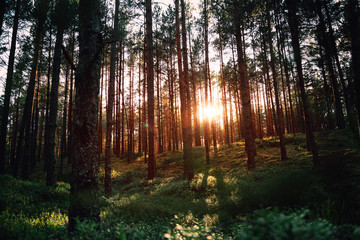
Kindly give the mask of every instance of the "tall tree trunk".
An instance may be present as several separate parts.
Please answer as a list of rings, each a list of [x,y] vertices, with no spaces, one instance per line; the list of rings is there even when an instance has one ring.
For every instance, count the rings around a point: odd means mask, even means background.
[[[44,110],[41,111],[40,126],[39,133],[39,137],[37,152],[37,159],[36,159],[38,163],[41,161],[42,157],[43,147],[42,149],[43,143],[42,145],[43,140],[43,136],[44,120],[45,116],[44,114]]]
[[[321,70],[324,83],[324,87],[323,89],[325,96],[326,105],[327,109],[327,124],[328,124],[327,128],[332,130],[333,128],[334,130],[335,126],[332,115],[331,108],[330,91],[331,91],[329,86],[327,82],[327,78],[326,76],[324,62],[322,48],[323,47],[319,46],[319,50],[320,56],[319,63]]]
[[[105,65],[104,61],[105,57],[105,52],[103,49],[102,65],[101,69],[100,86],[99,105],[99,113],[98,128],[98,132],[99,150],[99,165],[100,163],[100,155],[103,154],[103,136],[102,132],[103,132],[102,122],[103,118],[102,113],[103,110],[102,107],[104,84],[104,77]]]
[[[121,149],[121,144],[122,130],[121,125],[122,109],[122,97],[122,86],[124,79],[121,78],[124,76],[122,73],[124,71],[123,66],[122,53],[121,46],[118,55],[118,60],[116,65],[116,69],[118,78],[115,78],[115,94],[114,105],[115,103],[114,109],[115,113],[114,114],[116,125],[114,131],[114,138],[117,138],[113,140],[114,144],[114,150],[112,151],[116,152],[116,156],[120,159]],[[120,41],[120,47],[122,44],[120,39]]]
[[[191,114],[191,101],[189,81],[188,60],[187,45],[186,22],[185,8],[186,8],[184,0],[181,0],[182,39],[182,45],[183,67],[184,65],[183,72],[183,79],[180,79],[180,100],[183,99],[181,102],[181,111],[182,127],[184,150],[183,149],[184,167],[184,176],[189,180],[193,179],[194,175],[193,163],[192,146],[192,137]]]
[[[247,155],[247,161],[248,169],[252,169],[255,168],[255,161],[256,151],[255,138],[253,130],[254,129],[253,125],[251,104],[250,97],[249,83],[247,74],[245,56],[244,58],[243,51],[246,46],[243,46],[240,28],[241,24],[241,12],[239,8],[239,4],[238,0],[233,0],[234,13],[233,18],[235,30],[236,43],[237,47],[238,66],[238,70],[240,75],[239,81],[240,85],[240,92],[242,108],[243,127],[245,140],[245,148]]]
[[[287,159],[284,136],[283,135],[284,129],[283,120],[283,116],[280,107],[280,103],[278,86],[277,77],[277,73],[275,65],[275,57],[272,40],[271,32],[270,13],[269,6],[269,2],[270,1],[266,0],[266,7],[267,29],[267,33],[270,51],[270,55],[271,59],[270,63],[272,71],[275,98],[277,117],[276,115],[277,122],[278,134],[280,141],[281,159],[282,161]]]
[[[354,134],[358,135],[359,133],[354,111],[353,106],[354,108],[354,103],[351,97],[350,91],[349,87],[351,87],[345,83],[345,79],[343,71],[340,62],[337,48],[336,43],[334,31],[332,25],[332,21],[328,6],[326,2],[323,2],[323,3],[325,10],[328,28],[329,28],[329,38],[330,42],[331,52],[335,60],[335,61],[339,76],[341,85],[343,90],[347,115],[348,120],[350,129],[352,130]]]
[[[338,128],[340,129],[345,128],[345,122],[344,115],[342,109],[342,105],[339,86],[338,83],[335,73],[335,71],[331,54],[331,47],[328,38],[329,37],[327,33],[326,32],[326,27],[324,17],[322,11],[321,4],[319,0],[316,0],[315,3],[316,11],[319,18],[319,22],[318,29],[320,32],[320,43],[324,48],[325,57],[325,61],[333,89],[334,100],[335,102],[335,107],[336,123]]]
[[[170,57],[170,82],[169,86],[170,90],[170,102],[171,120],[172,125],[171,123],[172,141],[172,151],[176,151],[174,150],[177,149],[177,127],[176,123],[175,106],[175,100],[176,100],[174,96],[174,76],[173,59],[171,55]]]
[[[122,103],[121,120],[121,155],[123,155],[125,150],[125,110],[126,112],[125,103],[125,91],[124,82],[125,70],[124,72],[125,66],[125,47],[122,47],[122,54],[121,58],[122,68],[121,66],[122,70],[121,92]]]
[[[220,72],[221,78],[222,92],[224,115],[223,122],[224,120],[225,136],[225,143],[229,145],[230,143],[229,129],[228,120],[227,107],[226,88],[224,72],[223,53],[223,43],[220,35],[219,33],[220,44],[219,42],[220,48]]]
[[[55,134],[57,126],[56,119],[57,119],[58,103],[58,93],[59,81],[61,58],[61,50],[63,39],[64,26],[60,19],[57,19],[56,23],[57,27],[56,41],[55,46],[53,63],[52,80],[51,86],[50,105],[49,120],[48,139],[45,145],[45,158],[47,162],[47,169],[46,186],[52,186],[56,184],[55,167],[56,163],[55,148]],[[57,14],[61,15],[61,14],[65,7],[65,0],[57,0],[56,9]]]
[[[104,181],[105,189],[105,195],[110,196],[112,192],[111,183],[111,144],[112,122],[113,118],[112,116],[114,100],[115,86],[115,69],[116,65],[117,57],[116,41],[118,36],[118,22],[119,0],[115,0],[114,26],[112,37],[111,49],[110,64],[110,76],[108,90],[108,101],[106,109],[106,134],[105,157],[105,177]]]
[[[60,153],[60,174],[62,175],[64,163],[64,159],[67,155],[67,142],[66,138],[67,134],[66,124],[67,114],[67,104],[69,85],[69,75],[70,67],[68,64],[66,68],[65,79],[65,83],[64,98],[64,102],[63,115],[61,131],[61,141],[60,148],[61,146]]]
[[[346,7],[346,13],[350,34],[351,44],[352,66],[353,75],[354,81],[356,101],[355,105],[357,110],[358,120],[359,122],[360,118],[360,63],[360,9],[359,5],[358,0],[348,0]]]
[[[141,60],[141,51],[139,51],[139,64],[138,62],[139,71],[138,76],[139,74],[138,91],[138,112],[139,112],[138,115],[139,115],[138,118],[138,153],[141,153],[142,151],[142,120],[141,98],[141,65],[142,67]]]
[[[235,136],[234,130],[233,113],[233,104],[232,100],[231,89],[228,89],[229,96],[230,108],[230,142],[233,143],[234,141],[234,134]]]
[[[285,109],[286,123],[285,128],[286,126],[287,133],[291,133],[291,125],[288,108],[287,101],[288,98],[290,98],[290,91],[288,96],[287,98],[286,89],[286,85],[284,79],[284,75],[286,75],[286,73],[284,73],[285,69],[285,64],[282,50],[281,46],[280,33],[281,35],[280,31],[279,16],[278,18],[279,13],[277,12],[275,12],[276,14],[275,18],[276,22],[276,35],[278,52],[280,65],[281,75],[281,82],[283,97],[284,105]]]
[[[309,111],[309,107],[308,102],[306,98],[304,79],[302,70],[301,57],[301,52],[299,38],[299,26],[297,14],[296,4],[296,0],[286,0],[288,11],[288,19],[290,28],[292,43],[298,76],[302,102],[303,106],[303,111],[305,116],[305,120],[306,136],[310,144],[313,157],[313,162],[315,166],[319,165],[318,151],[314,136],[312,123]]]
[[[146,44],[147,66],[146,70],[147,74],[147,83],[148,105],[148,125],[149,147],[148,172],[148,180],[151,180],[155,178],[156,169],[154,139],[154,73],[153,50],[152,27],[152,0],[146,0]]]
[[[188,33],[189,39],[189,48],[190,60],[191,72],[191,76],[192,92],[193,96],[192,100],[193,112],[194,129],[195,141],[195,146],[201,146],[200,127],[200,125],[198,115],[196,93],[197,91],[195,79],[195,71],[194,67],[192,51],[191,44],[191,28],[190,28]]]
[[[49,119],[50,101],[50,97],[51,79],[51,64],[52,56],[51,58],[52,50],[52,30],[50,27],[49,32],[49,38],[48,55],[47,64],[48,62],[47,76],[46,95],[46,112],[45,116],[46,116],[45,122],[44,147],[45,149],[45,145],[48,139]],[[44,166],[43,171],[46,172],[47,166],[47,160],[44,158],[43,157],[44,162]]]
[[[291,123],[291,130],[294,135],[295,133],[295,120],[293,106],[293,99],[291,95],[290,81],[288,65],[288,61],[285,50],[284,36],[283,35],[280,31],[279,34],[280,47],[279,51],[281,52],[281,58],[284,66],[284,70],[286,81],[286,85],[288,94],[289,104],[290,110],[289,108],[290,113]]]
[[[162,133],[161,124],[162,126],[161,119],[161,102],[160,98],[161,88],[161,69],[159,56],[158,41],[156,41],[156,47],[155,45],[156,51],[156,81],[157,101],[157,119],[158,139],[158,153],[162,153],[163,151],[162,137]]]
[[[144,162],[147,163],[147,151],[148,147],[147,134],[147,123],[146,125],[147,119],[146,121],[148,114],[147,115],[146,100],[146,88],[147,76],[146,69],[147,59],[147,55],[145,51],[144,56],[144,65],[143,69],[144,71],[143,90],[143,100],[142,113],[143,111],[142,120],[143,123],[142,128],[142,147],[144,154]]]
[[[45,0],[39,0],[39,4],[38,15],[36,26],[34,41],[34,52],[29,82],[26,95],[25,103],[22,120],[21,122],[16,154],[16,164],[17,166],[21,158],[22,162],[22,177],[26,180],[29,176],[30,145],[31,139],[31,124],[33,103],[35,87],[36,79],[36,75],[41,45],[42,35],[43,35],[44,25],[46,18],[49,5],[49,2]],[[17,176],[17,168],[14,171],[14,175]],[[22,144],[25,136],[25,140],[24,149]]]
[[[205,83],[205,102],[204,100],[205,105],[205,109],[207,109],[209,104],[208,88],[209,80],[208,81],[209,74],[208,65],[209,67],[208,61],[209,63],[208,46],[208,17],[207,4],[207,0],[204,0],[204,23],[205,53],[204,73]],[[210,147],[210,142],[209,144],[210,139],[209,118],[205,116],[203,121],[204,127],[204,136],[205,146],[206,164],[210,164],[210,153],[209,155]]]
[[[100,23],[101,15],[100,10],[101,0],[80,0],[79,11],[79,45],[80,49],[79,56],[79,61],[77,69],[75,82],[76,86],[75,106],[73,128],[73,146],[70,153],[72,164],[69,217],[69,230],[74,232],[76,221],[88,220],[98,222],[100,221],[100,212],[98,204],[98,185],[97,181],[98,173],[98,144],[97,133],[98,111],[98,100],[101,60],[102,38],[100,31]]]
[[[13,28],[11,44],[7,73],[5,89],[5,93],[3,109],[2,114],[0,140],[0,173],[4,173],[5,168],[6,156],[6,146],[7,128],[9,113],[9,107],[10,103],[11,93],[13,78],[14,67],[15,55],[17,35],[18,29],[21,0],[16,1],[15,13],[13,23]],[[0,26],[0,37],[2,32],[1,28],[6,4],[5,0],[0,1],[0,21],[1,19]]]
[[[15,123],[14,121],[12,132],[11,146],[10,155],[10,165],[13,170],[14,168],[16,154],[17,140],[17,134],[19,114],[20,102],[20,97],[17,97],[16,104]]]
[[[72,149],[71,151],[73,140],[73,95],[74,83],[73,85],[74,77],[74,71],[75,70],[71,69],[70,76],[70,88],[69,97],[68,116],[68,146],[67,148],[69,153],[71,153]],[[74,47],[75,31],[73,26],[71,39],[70,43],[71,47],[71,56],[73,59],[74,53]],[[68,154],[68,164],[71,163],[71,158]]]
[[[275,124],[275,130],[277,135],[278,133],[278,127],[277,129],[278,124],[277,122],[275,105],[273,99],[273,93],[270,80],[270,72],[268,64],[267,51],[267,46],[265,34],[264,32],[263,37],[263,50],[264,52],[263,63],[265,70],[266,75],[265,80],[266,92],[267,96],[267,100],[269,100],[269,105],[268,103],[269,109],[269,113],[268,115],[270,120],[269,122],[271,126],[271,132],[273,136],[274,134],[273,129]]]
[[[37,78],[37,82],[36,91],[34,102],[34,112],[32,121],[31,140],[31,155],[30,160],[31,158],[30,164],[31,162],[30,169],[33,170],[36,164],[36,159],[37,139],[38,128],[39,116],[39,100],[40,84],[41,68],[39,63]]]

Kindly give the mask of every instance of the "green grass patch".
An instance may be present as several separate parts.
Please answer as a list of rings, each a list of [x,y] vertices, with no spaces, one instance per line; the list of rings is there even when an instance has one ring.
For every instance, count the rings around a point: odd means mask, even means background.
[[[279,139],[275,138],[257,139],[256,169],[249,171],[247,167],[243,141],[218,147],[217,154],[212,149],[210,166],[205,164],[205,147],[193,147],[195,174],[193,181],[183,180],[183,157],[181,151],[163,153],[156,156],[157,166],[157,178],[151,181],[147,181],[147,168],[143,154],[134,154],[129,164],[125,156],[119,159],[112,156],[112,176],[113,196],[106,198],[103,191],[104,171],[102,160],[99,176],[101,219],[100,223],[84,222],[77,225],[77,233],[71,239],[359,239],[360,210],[360,187],[358,183],[360,179],[359,149],[350,132],[344,130],[340,131],[315,133],[322,166],[316,170],[313,166],[310,153],[306,151],[305,135],[301,134],[284,136],[289,160],[280,161]],[[66,227],[70,185],[60,181],[55,188],[45,187],[42,171],[39,166],[31,181],[19,180],[7,175],[0,175],[0,203],[1,237],[8,239],[68,239]],[[67,164],[61,179],[68,179],[70,168]]]

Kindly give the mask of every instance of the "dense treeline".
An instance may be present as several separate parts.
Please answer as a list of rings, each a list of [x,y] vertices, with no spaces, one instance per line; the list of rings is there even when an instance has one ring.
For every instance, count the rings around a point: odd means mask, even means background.
[[[200,1],[198,7],[178,0],[168,5],[146,1],[95,0],[11,1],[2,0],[0,4],[0,33],[4,96],[1,102],[0,173],[7,173],[27,179],[36,165],[41,165],[46,173],[46,185],[56,185],[56,175],[62,173],[65,164],[72,164],[70,218],[70,229],[73,229],[74,218],[99,220],[97,178],[101,155],[105,153],[105,193],[111,196],[111,156],[124,157],[130,162],[140,154],[148,165],[148,180],[156,178],[156,154],[183,149],[184,178],[191,180],[194,176],[192,146],[205,146],[206,164],[212,163],[209,152],[212,147],[216,154],[219,144],[229,144],[244,138],[248,170],[256,167],[256,139],[278,135],[282,161],[288,159],[284,134],[306,133],[307,150],[312,153],[314,166],[321,164],[313,131],[349,128],[357,138],[359,134],[360,105],[360,5],[358,0],[337,1],[329,0],[273,0],[259,1],[226,0]]]

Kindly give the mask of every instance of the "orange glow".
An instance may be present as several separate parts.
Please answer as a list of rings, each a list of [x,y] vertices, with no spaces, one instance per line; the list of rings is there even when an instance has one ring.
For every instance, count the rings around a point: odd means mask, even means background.
[[[214,105],[203,106],[205,105],[200,105],[198,109],[198,114],[200,122],[203,122],[205,118],[208,122],[217,121],[222,117],[223,113],[223,107],[220,105],[216,105],[212,104]]]

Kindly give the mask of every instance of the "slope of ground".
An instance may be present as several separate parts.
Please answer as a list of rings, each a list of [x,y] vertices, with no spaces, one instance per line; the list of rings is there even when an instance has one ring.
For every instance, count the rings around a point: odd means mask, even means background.
[[[146,180],[146,164],[141,156],[129,163],[124,159],[113,158],[113,197],[105,198],[102,186],[104,174],[102,167],[99,174],[101,215],[102,221],[100,231],[96,223],[79,224],[79,234],[73,238],[88,239],[120,238],[145,239],[174,238],[179,239],[217,239],[221,238],[250,239],[274,239],[280,234],[308,239],[357,239],[360,229],[354,225],[360,225],[360,156],[359,149],[348,131],[320,132],[316,136],[319,146],[322,166],[316,170],[312,165],[311,156],[306,150],[304,135],[300,134],[286,136],[288,160],[281,162],[277,139],[271,138],[261,140],[257,139],[257,168],[249,172],[246,167],[246,158],[243,141],[226,146],[219,146],[217,153],[211,152],[211,165],[205,165],[204,147],[194,147],[195,178],[191,181],[182,180],[183,166],[181,151],[167,152],[157,155],[157,178],[151,182]],[[17,180],[9,176],[1,176],[0,209],[1,233],[9,239],[66,238],[67,207],[69,202],[68,166],[61,177],[64,182],[60,182],[56,188],[44,188],[43,175],[40,170],[33,176],[33,182]]]

